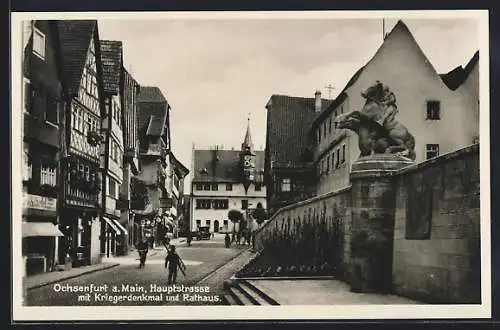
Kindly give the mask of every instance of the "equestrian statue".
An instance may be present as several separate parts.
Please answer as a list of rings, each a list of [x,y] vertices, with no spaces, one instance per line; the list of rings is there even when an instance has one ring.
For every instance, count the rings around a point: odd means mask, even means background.
[[[415,151],[415,141],[414,137],[402,123],[395,118],[398,113],[395,94],[389,88],[380,81],[376,81],[376,83],[360,93],[366,100],[365,104],[360,111],[354,111],[338,116],[336,120],[338,128],[351,130],[358,134],[359,140],[360,157],[376,154],[396,154],[414,160],[416,156]]]

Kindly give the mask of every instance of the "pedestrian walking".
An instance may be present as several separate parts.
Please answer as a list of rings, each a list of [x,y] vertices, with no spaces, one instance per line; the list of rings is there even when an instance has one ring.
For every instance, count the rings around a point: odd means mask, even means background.
[[[231,243],[231,239],[228,233],[226,233],[225,236],[225,247],[228,248],[229,248]]]
[[[177,271],[179,268],[185,277],[185,271],[186,267],[184,263],[180,257],[176,252],[175,246],[171,245],[168,253],[165,260],[165,268],[168,268],[168,284],[174,284],[176,283],[177,275]]]
[[[140,261],[139,268],[143,268],[145,265],[145,263],[148,251],[148,243],[146,238],[143,238],[141,241],[140,240],[136,246],[137,251],[138,249],[139,257]]]

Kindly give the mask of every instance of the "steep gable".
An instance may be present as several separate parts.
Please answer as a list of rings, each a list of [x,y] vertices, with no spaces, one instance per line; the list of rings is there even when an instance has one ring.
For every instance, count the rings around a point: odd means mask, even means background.
[[[61,44],[61,63],[64,80],[67,92],[71,95],[77,94],[81,80],[84,66],[87,60],[88,51],[97,25],[97,20],[60,20],[56,22],[59,35],[59,40]]]

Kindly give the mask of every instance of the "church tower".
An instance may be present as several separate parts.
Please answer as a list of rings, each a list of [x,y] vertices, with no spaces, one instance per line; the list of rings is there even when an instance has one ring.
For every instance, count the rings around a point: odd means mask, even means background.
[[[254,181],[255,173],[255,155],[252,141],[250,131],[250,119],[248,119],[247,130],[241,148],[240,156],[240,160],[241,168],[243,176],[243,183],[246,193],[250,184]]]

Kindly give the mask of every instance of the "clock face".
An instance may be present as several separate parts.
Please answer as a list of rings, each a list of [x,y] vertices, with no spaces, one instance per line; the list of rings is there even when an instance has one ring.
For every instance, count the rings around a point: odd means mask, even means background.
[[[244,157],[244,165],[245,167],[249,167],[253,166],[253,160],[251,156],[247,155],[245,156]]]

